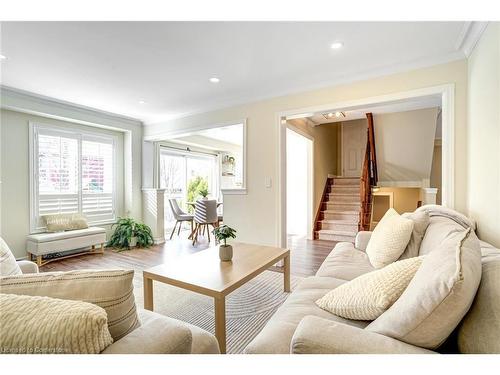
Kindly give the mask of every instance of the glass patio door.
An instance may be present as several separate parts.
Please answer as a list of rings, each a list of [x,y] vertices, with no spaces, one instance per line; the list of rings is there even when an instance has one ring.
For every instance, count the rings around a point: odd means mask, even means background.
[[[174,227],[175,221],[169,204],[168,199],[172,198],[176,199],[179,205],[183,210],[188,212],[192,211],[192,207],[186,204],[189,202],[195,202],[199,197],[199,190],[204,188],[208,189],[209,197],[216,199],[219,197],[219,192],[217,176],[217,159],[216,155],[187,152],[172,150],[163,146],[160,153],[160,188],[166,189],[165,196],[165,229],[170,230]]]

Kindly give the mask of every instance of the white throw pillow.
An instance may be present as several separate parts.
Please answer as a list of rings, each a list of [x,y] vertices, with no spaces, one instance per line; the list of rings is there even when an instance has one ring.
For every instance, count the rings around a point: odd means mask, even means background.
[[[0,276],[5,276],[18,275],[23,274],[13,255],[10,249],[4,240],[0,236]]]
[[[421,256],[395,262],[379,270],[373,271],[358,277],[332,290],[316,302],[319,307],[341,317],[356,320],[373,320],[377,318],[387,310],[402,294],[414,276],[423,260]]]
[[[368,243],[366,250],[370,263],[376,268],[381,268],[396,261],[404,251],[410,240],[412,233],[414,224],[412,220],[402,217],[391,207],[377,225],[374,230]]]
[[[102,308],[90,303],[44,297],[25,296],[10,294],[0,294],[0,309],[2,317],[0,321],[0,353],[11,354],[98,354],[113,342],[107,326],[107,314]]]

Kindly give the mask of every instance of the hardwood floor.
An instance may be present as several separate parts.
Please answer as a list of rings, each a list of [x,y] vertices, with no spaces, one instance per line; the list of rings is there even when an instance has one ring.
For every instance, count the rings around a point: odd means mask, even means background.
[[[178,257],[204,250],[209,246],[206,238],[199,237],[200,241],[194,247],[187,238],[189,234],[188,231],[182,231],[179,237],[175,237],[164,244],[145,249],[135,249],[127,251],[117,252],[106,248],[104,255],[84,255],[52,262],[41,267],[41,272],[66,271],[78,269],[104,269],[115,268],[134,269],[139,277],[144,269],[169,261]],[[314,275],[318,268],[334,246],[336,242],[320,240],[311,240],[290,236],[288,240],[288,247],[291,251],[291,274],[305,277]],[[272,269],[280,271],[277,267]],[[212,236],[212,245],[214,244]]]

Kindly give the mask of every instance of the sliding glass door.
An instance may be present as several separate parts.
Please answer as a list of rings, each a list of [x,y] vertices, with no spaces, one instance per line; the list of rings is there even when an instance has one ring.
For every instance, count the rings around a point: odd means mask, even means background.
[[[185,211],[192,211],[192,207],[186,204],[198,200],[200,190],[207,189],[211,198],[215,199],[219,199],[218,162],[216,155],[182,151],[165,147],[161,147],[160,158],[160,188],[166,189],[165,224],[166,230],[172,229],[175,223],[175,219],[167,199],[173,198],[176,199],[180,207]]]

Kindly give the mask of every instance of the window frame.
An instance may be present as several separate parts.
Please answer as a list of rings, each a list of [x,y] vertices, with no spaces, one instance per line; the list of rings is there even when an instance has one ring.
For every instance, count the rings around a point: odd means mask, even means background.
[[[112,218],[103,220],[89,221],[89,226],[111,224],[116,221],[117,195],[117,182],[118,172],[116,167],[117,153],[117,146],[118,136],[74,128],[73,130],[63,126],[29,121],[29,176],[30,198],[30,233],[37,233],[44,232],[46,227],[40,224],[40,218],[38,214],[39,186],[38,172],[39,164],[38,157],[39,153],[38,144],[38,135],[40,131],[58,136],[66,136],[77,140],[78,144],[78,187],[77,191],[78,197],[78,213],[82,214],[83,204],[82,175],[82,140],[97,141],[101,141],[112,144],[113,170],[112,203]]]

